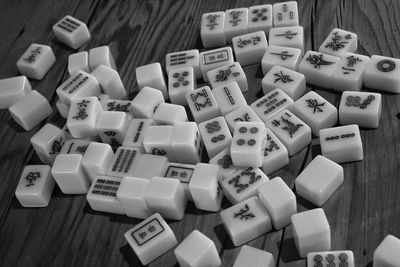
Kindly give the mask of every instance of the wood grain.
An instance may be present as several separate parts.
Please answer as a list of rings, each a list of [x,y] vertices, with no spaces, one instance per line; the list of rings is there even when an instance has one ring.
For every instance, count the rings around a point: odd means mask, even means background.
[[[196,48],[203,51],[199,33],[201,13],[272,2],[266,1],[214,1],[210,0],[194,1],[105,1],[93,0],[60,2],[46,1],[18,1],[2,0],[0,4],[0,59],[0,79],[18,75],[15,64],[18,58],[32,42],[51,45],[58,61],[42,81],[31,81],[33,87],[47,97],[54,108],[56,100],[55,88],[67,78],[66,67],[68,55],[76,51],[56,41],[51,29],[52,25],[67,13],[87,23],[93,39],[78,50],[86,50],[101,45],[109,45],[116,61],[119,72],[131,100],[138,91],[134,68],[148,63],[159,62],[164,66],[166,53]],[[96,212],[90,209],[84,196],[63,195],[57,187],[48,207],[39,209],[22,208],[13,195],[24,164],[39,162],[30,144],[30,139],[45,122],[27,133],[14,123],[6,110],[1,110],[0,115],[0,174],[0,266],[142,266],[123,237],[124,233],[140,221],[125,216]],[[365,159],[359,162],[344,164],[345,182],[323,207],[330,223],[332,236],[332,249],[353,249],[358,266],[370,266],[374,249],[387,233],[400,236],[400,190],[399,123],[400,101],[397,95],[383,94],[383,105],[380,128],[371,130],[361,129]],[[329,32],[335,27],[347,29],[358,34],[359,53],[368,55],[377,54],[396,57],[400,56],[399,42],[400,10],[398,1],[340,1],[302,0],[298,2],[300,22],[305,32],[305,50],[316,50]],[[178,240],[183,240],[193,229],[198,229],[214,241],[219,252],[224,266],[232,266],[240,248],[235,248],[224,230],[218,213],[199,211],[190,202],[183,221],[168,221]],[[291,227],[268,233],[247,244],[272,252],[277,262],[277,266],[305,266],[305,259],[299,259],[292,237]],[[290,163],[269,177],[281,176],[293,189],[295,178],[320,151],[318,138],[314,138],[312,143],[290,159]],[[260,96],[262,74],[259,65],[245,67],[250,89],[245,95],[249,104]],[[341,94],[309,85],[308,90],[315,90],[337,107]],[[178,266],[172,250],[153,262],[149,266]],[[45,121],[61,126],[66,122],[54,110],[54,114]],[[300,198],[297,205],[300,212],[315,207]],[[225,200],[222,208],[226,208],[231,205]]]

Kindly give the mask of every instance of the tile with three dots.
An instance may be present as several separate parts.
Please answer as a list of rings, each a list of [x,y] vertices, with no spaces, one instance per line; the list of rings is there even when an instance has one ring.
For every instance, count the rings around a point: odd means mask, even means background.
[[[307,267],[321,267],[325,266],[334,267],[355,267],[355,264],[353,252],[349,250],[343,250],[341,251],[327,251],[315,252],[311,252],[307,254]]]

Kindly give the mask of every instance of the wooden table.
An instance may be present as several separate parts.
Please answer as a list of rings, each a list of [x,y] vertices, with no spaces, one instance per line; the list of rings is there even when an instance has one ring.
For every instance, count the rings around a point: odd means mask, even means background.
[[[87,23],[93,39],[78,50],[82,51],[101,45],[109,45],[115,58],[122,79],[132,99],[138,89],[135,74],[136,67],[153,62],[165,63],[165,55],[170,52],[192,49],[203,49],[199,32],[201,15],[206,12],[221,11],[235,7],[246,7],[261,3],[261,1],[141,1],[79,1],[29,1],[1,0],[0,5],[0,79],[19,75],[15,62],[32,42],[51,45],[58,60],[42,81],[31,81],[34,88],[46,96],[54,108],[53,115],[28,133],[13,122],[7,110],[0,111],[1,128],[0,133],[0,266],[141,266],[139,261],[124,239],[123,234],[140,221],[125,216],[95,212],[88,205],[84,195],[77,196],[65,195],[56,187],[49,206],[45,208],[22,208],[13,195],[24,164],[40,163],[30,143],[30,139],[46,121],[62,127],[65,122],[57,112],[55,88],[67,78],[67,57],[76,51],[56,41],[51,27],[64,15],[69,14]],[[361,129],[365,159],[360,162],[344,164],[345,182],[323,207],[331,227],[332,250],[349,249],[354,251],[357,266],[372,266],[373,252],[386,234],[393,234],[400,238],[400,126],[400,96],[385,93],[379,129]],[[303,0],[298,2],[300,23],[304,27],[306,50],[317,50],[330,31],[336,26],[358,34],[358,52],[367,55],[378,54],[400,58],[400,5],[398,1],[317,1]],[[223,228],[218,214],[197,210],[192,203],[188,205],[184,221],[168,221],[178,240],[182,240],[194,229],[200,230],[214,241],[219,252],[224,266],[231,266],[240,249],[235,248]],[[273,254],[279,266],[306,266],[305,260],[299,258],[293,241],[291,226],[269,233],[248,243],[249,245],[269,251]],[[293,188],[295,178],[320,151],[318,138],[314,138],[311,144],[294,156],[286,167],[274,173],[271,177],[280,176]],[[249,104],[260,96],[262,73],[259,64],[245,68],[251,90],[246,95]],[[178,266],[172,250],[153,262],[150,266]],[[328,90],[324,90],[310,85],[308,89],[315,90],[337,107],[341,94]],[[303,211],[315,207],[303,200],[298,200],[298,210]],[[222,208],[226,208],[231,205],[225,200]]]

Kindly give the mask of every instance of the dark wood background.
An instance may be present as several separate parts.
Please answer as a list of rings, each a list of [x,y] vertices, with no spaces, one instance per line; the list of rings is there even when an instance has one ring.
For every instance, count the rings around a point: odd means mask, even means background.
[[[199,28],[201,16],[204,12],[221,11],[236,7],[246,7],[272,1],[183,1],[132,1],[110,1],[86,0],[56,1],[0,0],[0,79],[18,75],[16,61],[32,42],[51,45],[58,60],[42,81],[31,81],[33,88],[45,95],[54,108],[54,114],[46,121],[61,126],[66,122],[57,114],[55,89],[67,76],[67,57],[76,51],[56,41],[51,27],[64,15],[69,14],[85,22],[93,36],[90,42],[81,47],[79,51],[102,45],[109,45],[115,58],[119,73],[132,99],[138,89],[134,69],[141,65],[159,61],[163,66],[166,53],[196,48],[202,49]],[[139,261],[123,237],[124,233],[140,221],[124,216],[92,211],[86,202],[85,195],[76,196],[65,195],[56,187],[48,208],[22,208],[14,196],[16,186],[23,167],[28,163],[39,163],[29,140],[44,123],[27,132],[13,122],[7,110],[0,110],[0,266],[141,266]],[[332,250],[349,249],[354,251],[357,266],[372,266],[373,252],[386,234],[393,234],[400,238],[400,133],[400,95],[383,94],[383,107],[379,129],[361,129],[365,158],[362,162],[343,164],[345,175],[344,183],[323,207],[331,227]],[[300,22],[305,32],[305,50],[317,50],[330,31],[336,26],[358,34],[358,52],[367,55],[378,54],[400,58],[400,2],[395,0],[389,1],[344,1],[298,0]],[[188,207],[183,221],[168,221],[179,242],[195,229],[200,230],[214,241],[219,252],[224,266],[232,266],[240,248],[234,248],[222,225],[218,213],[210,213],[197,210],[192,203]],[[273,254],[279,266],[306,266],[305,260],[298,257],[293,240],[290,226],[282,230],[269,233],[248,243],[252,246],[266,250]],[[310,145],[290,159],[289,165],[270,176],[280,176],[293,188],[295,178],[313,157],[320,153],[319,140],[314,138]],[[260,95],[262,73],[259,65],[245,67],[250,89],[246,96],[249,104]],[[178,266],[171,250],[149,266]],[[309,86],[337,106],[341,95],[332,91]],[[298,198],[298,210],[303,211],[315,206]],[[230,204],[225,200],[222,208],[227,208]]]

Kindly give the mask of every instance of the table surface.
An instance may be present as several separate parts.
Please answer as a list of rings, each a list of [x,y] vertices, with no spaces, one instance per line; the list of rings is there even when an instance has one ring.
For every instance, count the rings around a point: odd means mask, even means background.
[[[67,78],[67,57],[76,51],[57,41],[52,31],[52,26],[67,13],[85,22],[93,37],[79,51],[102,45],[109,45],[116,61],[119,72],[131,100],[138,89],[135,74],[135,67],[158,61],[164,66],[166,53],[197,48],[203,50],[199,32],[201,16],[204,12],[221,11],[236,7],[247,7],[268,1],[142,1],[109,1],[87,0],[56,1],[0,0],[0,7],[0,78],[18,76],[16,61],[32,42],[50,45],[58,60],[42,81],[31,80],[32,86],[46,97],[53,107],[53,115],[27,133],[13,121],[7,110],[0,110],[0,151],[0,266],[141,266],[140,262],[124,239],[122,234],[141,221],[124,216],[92,211],[83,195],[64,195],[56,186],[48,208],[23,208],[13,195],[23,167],[27,164],[40,163],[30,143],[30,139],[47,121],[61,127],[66,121],[58,114],[55,104],[57,97],[54,89]],[[387,233],[400,237],[400,140],[400,96],[384,93],[380,126],[376,129],[360,129],[364,152],[364,161],[343,164],[345,178],[343,184],[323,206],[331,228],[332,250],[350,249],[354,251],[356,266],[372,266],[373,252]],[[358,53],[368,55],[376,54],[400,58],[400,1],[339,1],[303,0],[298,2],[300,23],[304,28],[306,50],[317,50],[332,28],[339,27],[358,34]],[[235,248],[223,228],[219,214],[197,210],[190,202],[184,219],[180,221],[168,221],[178,240],[183,240],[193,229],[198,229],[214,241],[224,266],[232,266],[240,248]],[[305,260],[299,258],[293,241],[291,225],[281,230],[268,233],[247,244],[271,252],[279,266],[306,266]],[[281,176],[292,189],[295,178],[320,151],[318,138],[313,138],[312,143],[291,158],[288,165],[269,177]],[[248,78],[250,90],[245,95],[249,104],[260,96],[262,72],[258,64],[243,68]],[[309,89],[317,92],[337,107],[340,99],[339,93],[309,85]],[[149,265],[151,266],[178,266],[172,249]],[[304,200],[298,198],[298,212],[316,207]],[[227,208],[231,205],[225,200],[221,208]]]

